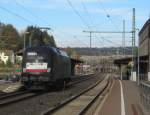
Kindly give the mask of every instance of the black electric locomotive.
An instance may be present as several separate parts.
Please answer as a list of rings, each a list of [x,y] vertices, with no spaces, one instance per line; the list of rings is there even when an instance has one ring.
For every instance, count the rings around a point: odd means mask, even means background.
[[[47,46],[40,46],[36,47],[31,47],[26,49],[23,55],[22,72],[22,78],[21,80],[24,85],[27,89],[43,89],[47,88],[52,85],[61,86],[65,83],[67,83],[70,81],[71,73],[71,60],[65,52],[59,49],[53,47]]]

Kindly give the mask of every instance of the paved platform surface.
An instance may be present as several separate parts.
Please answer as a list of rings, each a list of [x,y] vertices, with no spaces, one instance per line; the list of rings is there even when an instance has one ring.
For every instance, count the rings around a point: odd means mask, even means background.
[[[15,82],[17,83],[1,83],[0,86],[0,92],[12,92],[18,90],[21,86],[22,88],[22,84],[19,82]]]
[[[108,96],[105,101],[101,108],[100,107],[98,115],[144,115],[143,111],[141,107],[140,100],[140,90],[136,83],[131,81],[125,81],[115,80],[114,84],[112,88],[112,89],[108,95]]]

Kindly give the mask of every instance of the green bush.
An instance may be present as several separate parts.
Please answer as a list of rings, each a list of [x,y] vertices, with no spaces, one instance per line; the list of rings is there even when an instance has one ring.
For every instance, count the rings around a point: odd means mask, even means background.
[[[7,68],[8,67],[12,67],[13,65],[10,59],[9,57],[6,63]]]
[[[0,67],[5,67],[5,63],[2,61],[0,61]]]

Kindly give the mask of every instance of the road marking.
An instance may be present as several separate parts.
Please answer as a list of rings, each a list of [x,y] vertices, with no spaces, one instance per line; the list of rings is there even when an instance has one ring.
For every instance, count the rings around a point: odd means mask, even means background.
[[[122,83],[119,79],[120,84],[121,94],[121,115],[125,115],[125,108],[124,99],[123,90]]]

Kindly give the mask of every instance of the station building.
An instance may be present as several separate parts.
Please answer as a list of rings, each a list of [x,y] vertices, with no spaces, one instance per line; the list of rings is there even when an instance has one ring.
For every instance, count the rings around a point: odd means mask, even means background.
[[[140,64],[140,75],[141,79],[148,80],[146,79],[150,80],[150,17],[143,26],[139,33],[139,50],[140,62],[139,60]]]
[[[140,80],[146,80],[150,81],[150,17],[146,22],[141,29],[139,33],[139,74]],[[128,65],[131,61],[132,63],[132,56],[130,57],[126,57],[118,59],[117,59],[113,62],[119,66],[120,69],[122,67],[120,66]],[[136,63],[135,64],[136,73],[138,73],[138,57],[134,57]]]

